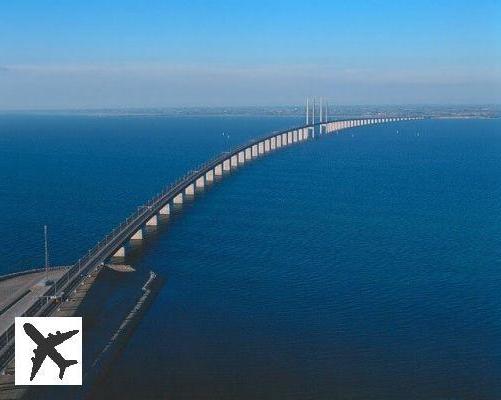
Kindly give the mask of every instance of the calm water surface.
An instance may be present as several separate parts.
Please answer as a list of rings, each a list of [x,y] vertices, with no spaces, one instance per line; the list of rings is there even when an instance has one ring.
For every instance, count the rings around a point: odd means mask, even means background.
[[[491,120],[399,122],[375,127],[363,127],[286,149],[250,164],[205,191],[151,235],[151,240],[128,259],[139,271],[125,276],[105,275],[86,306],[88,354],[98,349],[103,330],[111,329],[128,308],[150,269],[167,278],[164,286],[102,388],[102,398],[238,399],[500,399],[501,391],[501,121]],[[0,201],[3,211],[0,233],[3,241],[0,263],[4,273],[42,264],[42,225],[48,222],[51,235],[51,259],[54,264],[71,263],[114,225],[164,185],[217,152],[261,134],[297,124],[299,120],[280,118],[117,118],[1,116],[0,121]]]

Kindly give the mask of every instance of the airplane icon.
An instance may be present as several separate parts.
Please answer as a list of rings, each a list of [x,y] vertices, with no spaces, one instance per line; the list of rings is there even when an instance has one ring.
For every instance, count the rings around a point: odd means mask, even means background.
[[[27,335],[37,344],[37,348],[33,351],[35,356],[31,358],[33,364],[30,379],[31,382],[36,375],[47,356],[58,366],[60,371],[59,377],[62,381],[66,367],[79,363],[75,360],[65,360],[55,348],[56,347],[79,332],[79,330],[73,330],[63,333],[57,331],[55,335],[51,333],[45,338],[31,323],[25,323],[23,327]]]

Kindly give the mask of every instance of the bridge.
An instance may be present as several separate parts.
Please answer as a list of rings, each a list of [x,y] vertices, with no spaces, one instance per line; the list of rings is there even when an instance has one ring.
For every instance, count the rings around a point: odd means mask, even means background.
[[[280,149],[313,139],[324,135],[333,134],[346,129],[369,125],[419,119],[414,117],[382,118],[369,118],[323,121],[309,124],[307,116],[307,125],[272,133],[239,146],[231,151],[225,152],[195,169],[190,171],[149,200],[110,232],[81,258],[57,277],[53,284],[37,297],[20,316],[48,316],[54,313],[59,304],[53,298],[63,301],[79,286],[88,275],[93,273],[107,261],[115,257],[125,258],[129,241],[146,240],[145,227],[159,225],[159,215],[169,215],[173,207],[195,196],[196,189],[200,189],[256,158],[272,153]],[[6,326],[0,334],[0,369],[4,369],[13,357],[14,351],[14,319],[12,323]]]

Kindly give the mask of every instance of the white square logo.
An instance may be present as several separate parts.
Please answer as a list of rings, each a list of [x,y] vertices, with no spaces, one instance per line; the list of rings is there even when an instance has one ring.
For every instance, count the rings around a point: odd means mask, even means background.
[[[82,317],[15,317],[15,385],[82,385]]]

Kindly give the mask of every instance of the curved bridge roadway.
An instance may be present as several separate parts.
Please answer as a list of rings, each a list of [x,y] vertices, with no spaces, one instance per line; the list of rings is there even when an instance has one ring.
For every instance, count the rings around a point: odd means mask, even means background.
[[[107,235],[64,273],[44,295],[38,298],[22,316],[47,316],[54,312],[57,306],[56,302],[50,300],[50,296],[55,296],[64,301],[69,293],[82,282],[85,277],[107,260],[113,257],[124,257],[127,243],[131,240],[143,240],[143,231],[146,226],[154,226],[158,224],[158,216],[170,214],[172,205],[181,204],[186,197],[194,197],[196,188],[200,188],[247,162],[282,148],[323,135],[336,133],[342,130],[355,127],[398,121],[419,119],[414,117],[402,117],[398,118],[372,118],[329,121],[308,125],[273,133],[240,146],[229,152],[225,152],[196,169],[189,172],[166,188],[141,207]],[[13,324],[0,334],[0,368],[4,368],[13,356],[14,344],[14,325]]]

